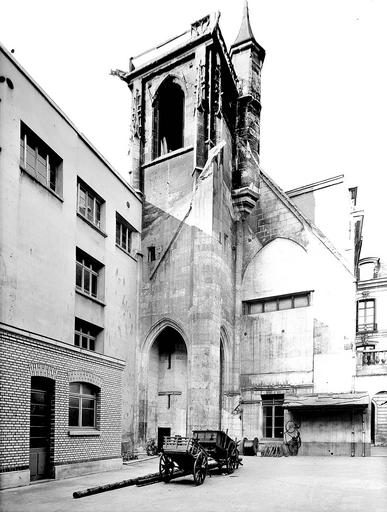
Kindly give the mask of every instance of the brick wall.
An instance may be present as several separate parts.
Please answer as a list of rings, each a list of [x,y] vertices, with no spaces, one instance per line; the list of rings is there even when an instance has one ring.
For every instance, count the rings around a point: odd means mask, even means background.
[[[1,368],[0,393],[0,472],[28,469],[29,465],[30,390],[32,376],[47,377],[55,381],[55,395],[53,435],[53,449],[52,460],[55,466],[66,464],[119,457],[121,453],[121,426],[122,374],[123,366],[119,360],[115,361],[83,351],[67,348],[65,344],[46,341],[6,330],[0,329],[0,360]],[[70,381],[86,381],[98,386],[100,390],[97,401],[97,436],[70,436],[68,432],[69,385]]]

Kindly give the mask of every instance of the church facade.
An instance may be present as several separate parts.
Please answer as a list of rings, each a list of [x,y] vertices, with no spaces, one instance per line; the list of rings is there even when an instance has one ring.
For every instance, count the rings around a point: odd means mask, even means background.
[[[286,422],[293,418],[300,426],[303,440],[301,454],[363,454],[369,451],[369,414],[369,394],[355,391],[355,285],[354,268],[359,250],[359,224],[350,194],[341,176],[285,194],[260,167],[261,75],[265,52],[253,35],[246,4],[239,35],[228,51],[219,28],[219,15],[208,16],[192,24],[187,32],[131,60],[129,72],[113,72],[129,85],[132,95],[131,147],[133,182],[143,195],[142,270],[137,348],[135,444],[141,446],[152,436],[161,444],[164,435],[189,435],[193,429],[223,429],[236,438],[258,438],[261,443],[282,443]],[[326,199],[326,189],[340,197],[340,216],[335,218],[333,202]],[[314,223],[321,217],[324,233]]]
[[[299,455],[370,455],[370,445],[387,445],[387,347],[383,308],[386,302],[386,270],[378,258],[360,258],[363,213],[356,204],[357,188],[349,188],[341,175],[284,192],[260,166],[261,74],[266,53],[254,37],[246,4],[237,40],[228,50],[220,32],[219,15],[206,16],[191,25],[188,31],[131,60],[128,71],[114,71],[129,87],[132,95],[131,140],[131,183],[126,182],[5,48],[0,47],[1,144],[0,162],[1,258],[0,357],[2,364],[0,391],[0,487],[13,487],[48,478],[61,478],[122,467],[122,456],[143,450],[147,440],[154,437],[160,447],[164,435],[190,435],[193,429],[222,429],[235,439],[259,440],[260,449],[283,444],[290,419],[298,425],[302,440]]]

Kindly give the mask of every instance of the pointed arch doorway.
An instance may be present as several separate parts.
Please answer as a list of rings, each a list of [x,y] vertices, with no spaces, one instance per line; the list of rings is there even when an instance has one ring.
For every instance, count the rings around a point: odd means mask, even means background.
[[[187,432],[187,385],[188,361],[186,344],[180,333],[172,327],[166,326],[156,337],[149,350],[147,396],[147,438],[156,438],[157,444],[162,444],[163,435],[178,435],[185,436]]]

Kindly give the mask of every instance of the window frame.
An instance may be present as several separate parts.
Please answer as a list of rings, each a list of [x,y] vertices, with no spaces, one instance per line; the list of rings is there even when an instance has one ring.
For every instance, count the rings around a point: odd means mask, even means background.
[[[99,262],[77,247],[76,250],[76,264],[75,287],[77,291],[90,297],[101,301],[101,288],[103,287],[101,271],[103,269],[104,265]],[[89,279],[89,291],[85,287],[85,277],[88,273]],[[78,272],[79,268],[81,273],[81,285],[77,285],[78,277]],[[93,282],[95,282],[95,293],[93,293]],[[95,281],[92,281],[94,277]]]
[[[42,139],[30,128],[22,121],[20,121],[20,165],[21,169],[52,193],[62,199],[62,182],[61,175],[63,163],[63,159]],[[29,161],[28,155],[33,155],[33,162]],[[44,168],[45,175],[40,171],[39,166]]]
[[[86,429],[88,430],[93,429],[97,430],[97,414],[98,400],[99,388],[93,384],[86,382],[76,381],[78,382],[69,382],[69,387],[68,427],[72,429]],[[83,425],[83,409],[91,409],[88,407],[83,407],[83,400],[93,400],[93,425]],[[77,425],[72,425],[70,422],[70,409],[78,409],[78,420]],[[84,384],[90,387],[95,392],[92,394],[84,393],[83,388]],[[71,389],[71,384],[79,384],[80,393],[72,392]],[[78,407],[71,407],[71,398],[78,400]]]
[[[377,332],[376,315],[376,298],[365,298],[357,300],[356,309],[356,332],[358,333]],[[367,316],[365,312],[369,309],[371,309],[372,313],[372,322],[366,322],[360,323],[359,313],[360,311],[359,304],[365,304],[368,303],[373,303],[371,308],[366,307],[361,309],[364,311],[363,319],[366,320]],[[370,326],[372,328],[367,328]]]
[[[98,194],[81,179],[78,176],[77,187],[77,213],[87,222],[94,227],[101,231],[102,231],[103,227],[102,216],[103,218],[103,206],[105,202],[102,197]],[[85,197],[81,200],[81,193],[83,193]],[[88,210],[92,211],[90,217],[88,215]],[[85,204],[81,206],[81,201]],[[80,211],[84,208],[84,212]]]
[[[266,439],[271,439],[276,440],[283,439],[284,431],[284,411],[282,407],[284,400],[284,395],[262,395],[262,407],[263,429],[263,437]],[[270,410],[271,412],[270,419],[271,417],[271,427],[267,427],[267,420],[268,416],[266,411]],[[280,426],[277,425],[276,420],[277,417],[282,418],[282,425]],[[277,436],[275,434],[276,429],[282,428],[281,435]],[[271,428],[271,435],[267,437],[267,428]],[[280,416],[276,415],[276,410],[280,410],[282,413]]]
[[[133,244],[133,234],[135,230],[126,219],[125,219],[116,211],[116,232],[115,237],[116,235],[115,242],[116,246],[122,250],[129,255],[132,256]],[[123,237],[124,229],[126,236],[126,244],[123,244]],[[119,240],[118,242],[117,232],[119,228]]]
[[[79,348],[83,350],[88,350],[92,352],[97,352],[97,346],[98,338],[103,329],[88,322],[83,320],[76,317],[74,325],[74,346]],[[83,346],[83,339],[84,339],[87,346]]]
[[[305,307],[310,307],[312,303],[312,294],[313,290],[309,290],[311,291],[298,292],[290,294],[287,294],[276,296],[267,297],[259,299],[246,301],[243,302],[243,313],[246,315],[259,314],[282,311],[304,308]],[[305,298],[307,299],[307,304],[301,305],[295,305],[296,299]],[[291,307],[280,307],[281,303],[285,303],[285,301],[289,301],[290,298],[291,302]],[[257,305],[261,305],[261,311],[252,312],[252,308]],[[269,304],[273,304],[274,302],[276,305],[274,309],[269,309]]]
[[[152,263],[152,262],[156,261],[156,247],[154,246],[149,246],[147,247],[148,259],[148,263]]]

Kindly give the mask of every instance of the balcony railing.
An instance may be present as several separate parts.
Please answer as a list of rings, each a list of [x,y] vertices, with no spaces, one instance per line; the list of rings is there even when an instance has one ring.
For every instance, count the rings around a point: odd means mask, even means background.
[[[359,334],[376,332],[377,330],[377,324],[372,322],[373,323],[362,324],[358,324],[357,329],[357,333]]]
[[[379,365],[387,365],[387,350],[366,350],[362,351],[357,351],[357,366],[362,368]]]

